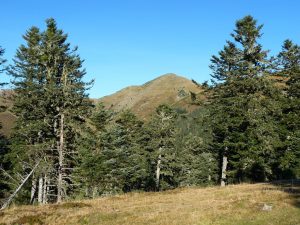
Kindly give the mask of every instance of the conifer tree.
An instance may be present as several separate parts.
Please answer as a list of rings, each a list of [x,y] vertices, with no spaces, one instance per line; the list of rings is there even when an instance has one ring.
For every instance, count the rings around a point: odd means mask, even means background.
[[[4,64],[6,63],[6,59],[2,58],[4,54],[5,51],[4,50],[0,45],[0,74],[2,74],[5,70]]]
[[[87,122],[85,129],[84,135],[80,143],[79,142],[80,148],[79,154],[77,158],[79,166],[77,167],[75,172],[76,182],[78,185],[75,194],[93,198],[103,193],[104,188],[105,189],[104,180],[105,174],[107,170],[104,165],[103,149],[107,142],[106,138],[108,130],[108,126],[112,121],[113,116],[113,112],[105,109],[104,105],[100,101],[94,108],[91,114],[90,118]]]
[[[10,155],[22,154],[24,158],[32,158],[33,161],[43,157],[44,165],[42,171],[43,177],[39,179],[39,190],[44,192],[38,194],[38,198],[46,204],[49,191],[52,191],[51,196],[57,195],[56,200],[58,203],[66,196],[71,189],[72,183],[71,173],[75,165],[74,157],[78,151],[76,143],[80,134],[80,128],[84,125],[85,117],[90,109],[91,104],[86,93],[89,84],[82,81],[85,71],[81,69],[82,65],[82,61],[76,52],[77,48],[70,49],[70,45],[67,41],[67,35],[61,30],[57,28],[54,18],[46,21],[47,27],[44,32],[40,32],[38,28],[34,27],[29,30],[24,37],[27,45],[22,45],[17,52],[14,62],[15,62],[10,72],[14,79],[13,84],[14,84],[15,98],[14,111],[18,118],[16,128],[14,145],[15,149]]]
[[[49,100],[48,104],[52,105],[51,109],[54,134],[56,138],[56,146],[58,163],[57,172],[57,202],[60,202],[68,193],[72,180],[70,175],[74,166],[74,157],[77,153],[75,142],[77,136],[80,135],[80,127],[84,125],[85,116],[89,112],[91,104],[85,91],[91,83],[85,83],[82,79],[86,72],[81,69],[83,62],[77,54],[77,48],[70,49],[70,44],[66,42],[67,36],[63,31],[57,28],[56,23],[52,18],[47,21],[47,28],[42,37],[43,61],[43,65],[45,68],[48,81],[46,86],[47,90],[47,96]]]
[[[271,81],[266,78],[269,73],[270,63],[267,57],[267,51],[262,50],[262,46],[257,42],[261,35],[262,25],[258,25],[255,19],[251,16],[247,16],[236,22],[236,28],[231,35],[235,42],[228,42],[222,51],[219,52],[219,56],[213,56],[211,60],[212,77],[215,85],[214,94],[212,98],[211,113],[213,130],[214,148],[219,154],[221,173],[220,178],[222,187],[229,180],[225,177],[230,174],[229,181],[235,182],[249,179],[256,180],[266,180],[272,176],[271,168],[275,157],[274,153],[275,149],[273,143],[278,141],[278,134],[276,134],[276,125],[273,118],[280,111],[280,107],[276,102],[278,93],[273,87]]]
[[[37,27],[31,27],[23,37],[26,43],[19,48],[14,59],[14,64],[9,71],[13,78],[12,84],[14,85],[14,101],[13,112],[17,117],[12,139],[12,148],[9,157],[13,164],[13,170],[22,171],[26,168],[31,169],[23,165],[29,162],[29,166],[34,166],[40,158],[44,158],[46,155],[46,149],[49,149],[47,137],[49,134],[47,125],[44,121],[46,113],[46,101],[43,101],[44,97],[44,87],[45,83],[44,68],[40,67],[41,59],[40,60],[41,53],[40,42],[41,44],[41,33]],[[40,198],[38,200],[40,204],[44,201],[41,198],[43,190],[44,169],[40,168],[45,166],[40,166],[39,171],[33,175],[32,180],[31,202],[37,194]],[[44,162],[49,165],[48,158],[45,158]],[[40,185],[38,185],[38,180]]]
[[[177,155],[175,144],[175,139],[177,130],[175,124],[177,113],[171,108],[167,105],[161,105],[156,108],[156,112],[153,117],[148,126],[149,131],[151,139],[149,143],[149,151],[151,151],[152,158],[153,172],[155,175],[156,186],[156,190],[162,190],[176,187],[178,185],[177,174],[179,170],[179,165],[177,161]]]
[[[288,178],[293,177],[300,177],[300,121],[299,123],[300,112],[300,47],[292,42],[291,40],[286,40],[282,47],[282,51],[278,55],[277,59],[277,63],[278,75],[283,76],[286,80],[285,96],[285,100],[283,104],[283,116],[282,125],[284,132],[282,132],[282,141],[283,145],[279,149],[278,153],[279,165],[280,169],[284,172],[283,177],[288,175]]]
[[[139,120],[134,114],[127,110],[119,115],[116,120],[115,124],[109,132],[109,138],[108,145],[104,148],[104,153],[107,159],[105,163],[110,170],[108,173],[114,182],[114,187],[117,187],[119,185],[120,189],[124,192],[141,189],[145,189],[145,184],[147,181],[148,172],[147,169],[147,154],[144,149],[140,142],[140,136],[143,132],[143,122]],[[115,167],[117,164],[117,168]]]
[[[201,107],[189,114],[184,115],[180,115],[176,123],[177,128],[178,126],[178,132],[176,136],[176,146],[178,154],[178,159],[180,167],[180,174],[178,174],[178,178],[181,186],[207,185],[216,183],[218,176],[218,165],[214,151],[210,148],[212,140],[212,136],[211,131],[210,122],[208,119],[209,113],[206,107]]]
[[[85,145],[93,146],[89,149],[84,147],[81,156],[81,165],[78,169],[79,178],[84,176],[84,181],[85,195],[92,197],[103,194],[110,194],[124,192],[128,192],[134,190],[146,190],[148,178],[148,157],[143,145],[143,123],[132,113],[128,110],[121,112],[113,117],[111,113],[100,104],[96,108],[91,118],[92,128],[93,132],[87,140]]]

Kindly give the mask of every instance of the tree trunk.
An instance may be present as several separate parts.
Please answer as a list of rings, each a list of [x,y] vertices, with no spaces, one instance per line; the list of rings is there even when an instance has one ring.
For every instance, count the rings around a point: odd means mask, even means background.
[[[38,188],[38,203],[41,204],[43,203],[43,177],[41,176],[39,177]]]
[[[225,182],[226,180],[226,174],[228,159],[227,161],[227,156],[223,155],[222,162],[222,166],[221,181],[221,187],[223,187],[227,184]]]
[[[30,204],[33,204],[34,202],[36,191],[36,186],[37,182],[34,175],[32,179],[31,193]]]
[[[43,204],[47,204],[48,201],[47,200],[48,192],[47,194],[48,186],[48,179],[46,173],[44,177],[43,193]]]
[[[159,149],[159,154],[157,162],[156,175],[156,189],[159,190],[160,182],[160,177],[161,161],[161,156],[162,158],[161,153],[161,146]]]
[[[58,173],[57,190],[57,201],[58,203],[62,201],[63,195],[63,171],[64,153],[64,115],[62,112],[60,115],[60,126],[59,141],[58,145],[59,163]]]
[[[98,192],[98,188],[97,187],[93,187],[92,190],[92,197],[93,199],[96,198]]]

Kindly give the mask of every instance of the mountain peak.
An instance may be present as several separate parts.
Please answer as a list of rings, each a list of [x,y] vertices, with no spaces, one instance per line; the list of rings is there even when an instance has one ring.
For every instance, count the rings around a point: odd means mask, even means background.
[[[106,107],[118,111],[125,109],[129,109],[133,111],[136,115],[143,119],[147,119],[155,110],[155,108],[161,104],[175,105],[183,99],[185,98],[189,98],[191,92],[197,93],[201,91],[192,81],[186,78],[173,73],[167,73],[156,78],[140,86],[131,86],[123,89],[113,94],[99,99],[99,101],[103,102]],[[178,104],[181,106],[183,104]]]

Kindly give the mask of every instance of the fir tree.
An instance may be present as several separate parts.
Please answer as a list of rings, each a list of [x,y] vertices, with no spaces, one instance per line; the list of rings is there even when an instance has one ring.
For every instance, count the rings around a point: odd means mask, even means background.
[[[278,157],[279,161],[278,163],[284,178],[287,176],[288,178],[293,177],[300,177],[300,121],[299,123],[300,112],[300,47],[289,40],[286,40],[282,47],[282,51],[278,54],[277,61],[278,70],[277,74],[284,77],[286,79],[285,98],[286,96],[283,106],[283,119],[281,124],[283,128],[283,132],[281,132],[283,145],[279,148]]]
[[[85,71],[81,69],[82,65],[82,61],[76,53],[77,48],[70,50],[70,44],[66,42],[68,36],[63,31],[57,28],[56,23],[53,19],[46,20],[47,26],[45,32],[40,32],[38,28],[34,27],[29,30],[24,37],[26,44],[21,46],[17,52],[14,62],[15,62],[10,72],[14,79],[13,84],[14,84],[15,98],[14,111],[18,118],[17,123],[14,143],[15,149],[10,155],[22,154],[24,159],[31,157],[33,161],[40,158],[44,159],[44,166],[39,166],[39,168],[43,167],[39,180],[39,190],[43,190],[44,194],[38,194],[38,198],[44,198],[40,201],[47,202],[48,191],[52,191],[51,196],[57,195],[56,201],[59,202],[68,194],[71,189],[72,181],[71,174],[75,164],[74,156],[77,154],[76,142],[80,136],[80,130],[83,125],[91,104],[85,92],[89,84],[82,81]]]
[[[278,141],[274,119],[281,109],[276,100],[279,94],[274,88],[271,82],[266,78],[269,73],[270,62],[267,58],[267,51],[262,50],[262,46],[257,42],[261,35],[262,25],[258,25],[255,19],[251,16],[247,16],[236,22],[236,28],[232,34],[235,43],[229,41],[222,51],[219,52],[219,56],[213,56],[211,68],[213,72],[212,77],[215,85],[214,94],[212,98],[211,113],[213,130],[214,148],[219,154],[221,173],[221,185],[224,185],[227,180],[225,175],[230,175],[229,177],[232,182],[240,181],[249,179],[256,180],[264,180],[272,177],[271,167],[275,159],[275,149],[273,143]]]
[[[29,163],[30,166],[34,166],[40,158],[44,158],[46,155],[46,151],[51,147],[47,142],[49,137],[48,127],[44,120],[46,113],[46,101],[44,101],[44,86],[46,81],[44,73],[44,68],[40,66],[41,60],[41,34],[38,28],[32,26],[23,37],[26,43],[19,48],[14,59],[14,64],[9,71],[13,78],[12,84],[14,85],[14,105],[12,111],[17,117],[12,139],[12,148],[10,153],[8,156],[13,163],[13,170],[20,170],[21,174],[25,168],[30,169],[24,165],[24,162]],[[42,170],[41,166],[38,172],[33,175],[32,180],[32,185],[31,202],[35,197],[33,196],[40,196],[38,200],[41,204],[43,200],[41,198],[43,189],[41,182],[44,178],[44,167]],[[48,165],[50,164],[49,159],[46,157],[44,162]],[[40,182],[40,186],[38,187],[37,186],[38,179]],[[37,194],[37,188],[40,191]]]
[[[148,145],[149,151],[151,151],[152,159],[152,166],[153,174],[155,174],[156,190],[162,190],[176,187],[178,184],[177,176],[179,169],[179,165],[177,161],[178,153],[177,155],[175,144],[175,139],[177,130],[175,124],[177,113],[171,108],[167,105],[161,105],[156,108],[156,113],[153,117],[148,126],[150,137],[151,139]]]
[[[2,74],[5,70],[6,68],[4,66],[6,62],[6,59],[2,58],[4,54],[5,50],[0,46],[0,74]]]
[[[93,115],[91,120],[93,127],[93,133],[88,141],[89,146],[93,146],[91,150],[84,150],[81,156],[81,166],[78,171],[80,177],[86,177],[85,186],[86,194],[93,197],[103,194],[109,194],[132,191],[133,190],[146,190],[148,178],[148,157],[146,152],[142,145],[143,124],[134,114],[127,110],[118,114],[112,119],[111,113],[103,108],[103,105],[98,105]]]
[[[190,114],[180,115],[176,123],[177,128],[178,126],[178,132],[176,136],[176,146],[178,154],[178,159],[180,167],[180,174],[178,174],[178,178],[181,186],[207,185],[216,183],[218,177],[217,170],[218,166],[216,156],[210,147],[212,142],[212,138],[211,129],[208,117],[209,113],[206,107],[201,107]]]

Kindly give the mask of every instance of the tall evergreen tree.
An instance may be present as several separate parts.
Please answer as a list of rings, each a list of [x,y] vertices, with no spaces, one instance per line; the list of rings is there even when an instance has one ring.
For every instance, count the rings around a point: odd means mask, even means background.
[[[178,174],[178,178],[181,186],[207,185],[216,183],[218,177],[217,170],[218,166],[215,153],[212,151],[211,147],[212,138],[210,122],[208,118],[209,112],[206,107],[201,107],[194,111],[190,114],[180,115],[176,123],[177,128],[178,126],[178,132],[176,136],[176,146],[178,154],[178,160],[180,167],[180,173]]]
[[[13,163],[13,170],[20,170],[21,174],[24,169],[28,170],[36,164],[41,157],[45,159],[45,164],[49,164],[49,158],[45,158],[46,154],[46,150],[50,147],[46,144],[49,133],[47,130],[47,124],[43,121],[46,113],[46,101],[43,101],[44,97],[44,91],[45,79],[44,70],[40,65],[41,47],[40,49],[41,37],[41,33],[37,27],[31,27],[23,37],[26,43],[19,48],[14,59],[14,64],[10,70],[10,73],[13,78],[12,84],[14,85],[14,105],[12,111],[18,117],[13,134],[12,141],[12,149],[8,157]],[[31,197],[33,202],[34,196],[38,195],[39,197],[38,202],[42,202],[41,198],[43,189],[42,187],[44,172],[41,165],[38,172],[33,175],[32,182],[32,190]],[[37,195],[37,182],[39,180],[39,192]]]
[[[89,146],[93,146],[91,150],[84,150],[81,155],[81,166],[78,171],[80,177],[85,177],[85,189],[86,195],[94,197],[101,194],[109,194],[132,191],[133,190],[146,190],[148,179],[148,155],[143,145],[143,124],[134,114],[127,110],[116,115],[112,122],[111,114],[100,105],[99,105],[93,115],[91,120],[93,127],[93,134],[88,141]],[[106,125],[109,120],[110,124]]]
[[[219,56],[213,56],[211,60],[212,77],[215,85],[214,94],[212,99],[211,112],[213,131],[214,147],[219,154],[221,172],[220,177],[222,187],[227,180],[225,175],[229,175],[229,181],[235,182],[249,179],[256,180],[265,180],[272,176],[271,166],[275,159],[274,151],[275,151],[273,143],[278,140],[274,118],[280,110],[279,106],[276,102],[279,93],[274,89],[270,80],[266,78],[268,74],[270,66],[270,62],[267,58],[267,51],[262,50],[262,46],[257,42],[261,35],[262,25],[258,25],[255,19],[251,16],[247,16],[236,22],[236,28],[231,35],[234,39],[235,43],[228,41],[223,50],[219,52]]]
[[[152,166],[153,174],[155,174],[156,190],[162,190],[172,188],[178,186],[178,182],[177,175],[179,171],[178,155],[176,150],[175,143],[175,139],[177,130],[175,124],[177,117],[177,113],[172,108],[167,105],[161,105],[156,108],[156,112],[153,117],[148,126],[150,137],[151,138],[148,145],[148,151],[150,151],[152,156]]]
[[[14,62],[15,63],[10,72],[14,79],[13,84],[14,84],[15,98],[14,111],[18,118],[16,128],[14,145],[15,149],[10,155],[21,154],[26,158],[30,157],[34,161],[42,157],[44,162],[43,176],[39,178],[39,192],[43,190],[43,194],[39,193],[38,198],[45,203],[47,200],[48,192],[52,190],[51,196],[56,195],[56,201],[59,202],[67,195],[71,188],[72,182],[71,174],[75,164],[74,156],[77,154],[77,147],[76,142],[80,134],[80,128],[84,125],[85,117],[89,111],[91,104],[86,93],[89,83],[85,83],[82,79],[85,73],[82,69],[82,61],[76,52],[77,48],[72,50],[67,42],[67,35],[61,30],[57,28],[56,23],[53,18],[46,21],[47,27],[44,32],[40,32],[38,28],[34,27],[29,30],[24,37],[26,44],[21,46],[17,52]],[[33,184],[33,189],[37,185]]]
[[[283,116],[282,125],[284,132],[282,132],[282,140],[283,146],[279,147],[278,157],[279,161],[278,163],[280,168],[282,172],[284,172],[283,176],[294,177],[300,177],[300,124],[299,120],[300,114],[300,46],[296,45],[290,40],[286,40],[282,47],[282,51],[278,54],[277,61],[278,70],[277,74],[285,78],[286,82],[285,90],[285,100],[283,106]]]
[[[56,146],[58,163],[57,172],[57,202],[60,202],[68,193],[72,180],[70,175],[74,166],[74,157],[77,153],[76,144],[75,140],[80,134],[80,127],[84,125],[85,116],[90,110],[91,104],[85,91],[91,83],[87,83],[82,80],[86,71],[81,69],[83,62],[76,52],[78,48],[70,49],[70,44],[66,42],[67,36],[63,31],[57,28],[56,23],[52,18],[47,21],[47,30],[42,34],[43,65],[45,68],[48,81],[46,86],[47,90],[48,103],[51,107],[51,116],[54,134],[56,138]]]

